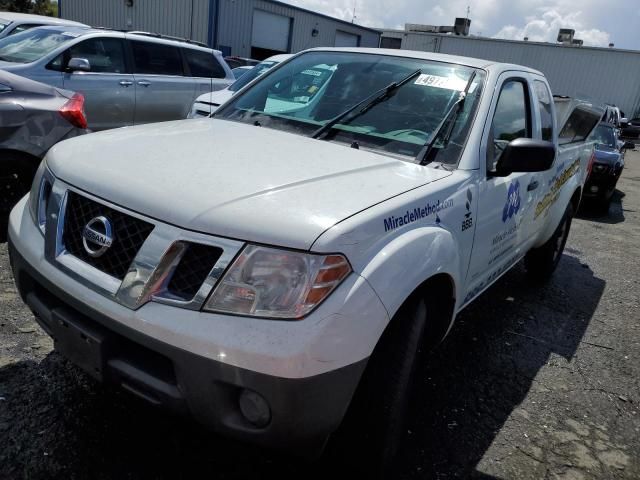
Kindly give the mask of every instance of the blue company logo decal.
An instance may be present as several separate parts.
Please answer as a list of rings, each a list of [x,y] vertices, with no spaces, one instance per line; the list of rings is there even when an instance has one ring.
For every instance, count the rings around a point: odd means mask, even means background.
[[[442,202],[438,200],[434,203],[427,203],[423,206],[417,207],[410,211],[408,209],[404,215],[397,216],[391,216],[385,219],[384,220],[384,227],[386,232],[422,219],[431,215],[435,214],[437,223],[441,222],[438,216],[438,212],[453,206],[453,199],[449,199]]]
[[[507,201],[503,209],[502,220],[504,222],[511,218],[519,211],[521,202],[520,193],[520,185],[518,180],[517,180],[509,185],[507,196]]]

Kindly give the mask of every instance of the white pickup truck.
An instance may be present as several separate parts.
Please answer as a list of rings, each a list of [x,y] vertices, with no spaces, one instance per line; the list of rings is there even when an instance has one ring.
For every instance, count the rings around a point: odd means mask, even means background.
[[[192,416],[218,432],[256,443],[313,456],[345,420],[354,445],[368,449],[370,463],[388,465],[398,447],[414,369],[423,346],[436,344],[446,335],[458,313],[522,258],[535,281],[549,277],[559,262],[592,157],[592,144],[586,140],[602,112],[587,103],[576,103],[557,120],[552,94],[542,73],[520,66],[431,53],[375,49],[313,49],[294,56],[242,90],[210,119],[173,122],[108,131],[63,142],[52,149],[39,168],[31,193],[18,204],[10,216],[9,237],[12,266],[19,291],[44,329],[53,336],[57,350],[101,380],[114,382],[146,400]],[[302,85],[299,73],[329,69],[332,77],[315,86],[312,74]],[[295,100],[283,111],[281,97]]]

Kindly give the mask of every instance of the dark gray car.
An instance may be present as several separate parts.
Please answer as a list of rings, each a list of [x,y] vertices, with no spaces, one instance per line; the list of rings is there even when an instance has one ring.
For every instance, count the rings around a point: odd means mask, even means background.
[[[84,114],[84,99],[82,95],[59,89],[12,74],[0,71],[0,240],[6,235],[6,222],[9,212],[15,203],[29,191],[34,174],[41,160],[49,149],[59,141],[86,133],[88,131]]]

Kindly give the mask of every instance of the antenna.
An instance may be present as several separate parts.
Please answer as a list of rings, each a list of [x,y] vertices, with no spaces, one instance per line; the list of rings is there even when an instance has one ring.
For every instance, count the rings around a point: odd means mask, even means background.
[[[468,5],[466,9],[466,19],[469,19],[470,15],[470,6]]]
[[[355,23],[356,16],[356,12],[357,0],[354,0],[353,12],[352,17],[352,24]]]

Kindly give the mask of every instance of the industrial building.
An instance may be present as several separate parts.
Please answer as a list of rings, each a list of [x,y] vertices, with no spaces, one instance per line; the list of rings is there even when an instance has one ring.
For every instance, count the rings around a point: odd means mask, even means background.
[[[261,59],[277,53],[294,53],[308,48],[324,46],[346,46],[379,47],[380,31],[350,23],[274,0],[59,0],[59,15],[64,18],[76,20],[90,25],[123,30],[140,30],[196,40],[218,49],[224,54]]]
[[[582,46],[579,40],[571,38],[564,44],[506,40],[465,35],[469,25],[461,25],[459,32],[452,30],[450,34],[432,32],[442,27],[424,26],[421,32],[418,25],[406,25],[404,30],[382,30],[381,47],[434,52],[480,58],[494,61],[518,64],[534,68],[544,73],[550,83],[553,93],[560,95],[579,96],[618,106],[628,118],[640,116],[640,52],[613,48],[605,48]],[[567,32],[563,29],[560,33]]]

